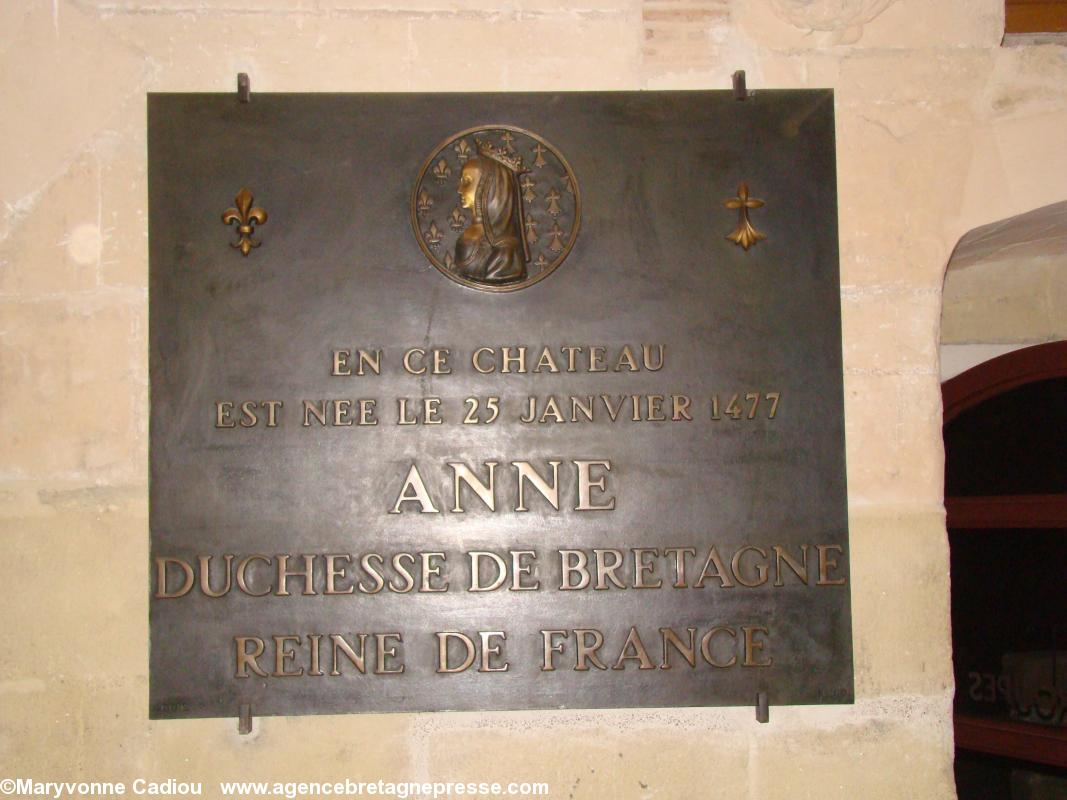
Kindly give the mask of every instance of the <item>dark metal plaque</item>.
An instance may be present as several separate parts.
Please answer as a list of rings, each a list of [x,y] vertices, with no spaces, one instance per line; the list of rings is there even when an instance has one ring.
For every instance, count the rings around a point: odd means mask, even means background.
[[[853,701],[842,393],[833,102],[830,91],[763,91],[740,103],[728,92],[376,95],[257,95],[247,104],[233,96],[156,94],[149,97],[151,376],[151,710],[155,718],[282,714],[485,709],[750,705],[765,691],[771,705]]]

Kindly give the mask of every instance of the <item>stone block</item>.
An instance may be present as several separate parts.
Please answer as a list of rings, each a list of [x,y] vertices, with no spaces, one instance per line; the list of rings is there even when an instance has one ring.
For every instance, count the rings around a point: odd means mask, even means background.
[[[31,3],[16,38],[0,54],[0,96],[4,96],[5,112],[0,118],[0,160],[5,166],[0,173],[0,201],[7,209],[0,224],[0,238],[4,237],[23,214],[37,204],[41,190],[56,178],[130,97],[144,87],[149,67],[141,53],[107,32],[99,21],[68,4]]]
[[[131,297],[111,293],[93,293],[68,299],[0,300],[0,318],[5,320],[6,334],[0,340],[0,437],[6,444],[0,452],[0,474],[21,478],[59,479],[81,477],[90,483],[144,476],[147,392],[145,309],[141,292]]]
[[[948,541],[942,512],[908,513],[882,508],[855,508],[850,515],[850,555],[856,689],[858,699],[909,693],[941,695],[951,692],[953,684],[948,575]]]
[[[869,505],[914,505],[932,509],[941,504],[943,495],[943,447],[941,439],[941,400],[937,373],[933,371],[914,374],[884,374],[858,371],[846,371],[844,380],[847,477],[850,503],[853,507]]]

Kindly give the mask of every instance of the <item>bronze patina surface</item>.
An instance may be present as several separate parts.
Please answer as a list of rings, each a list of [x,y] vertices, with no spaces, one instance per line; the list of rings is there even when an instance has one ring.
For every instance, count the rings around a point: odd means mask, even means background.
[[[738,103],[729,92],[470,94],[261,94],[247,105],[228,95],[156,94],[149,97],[151,425],[150,714],[156,718],[320,713],[491,709],[751,705],[765,691],[771,705],[852,702],[853,686],[841,356],[833,99],[830,91],[761,91]]]

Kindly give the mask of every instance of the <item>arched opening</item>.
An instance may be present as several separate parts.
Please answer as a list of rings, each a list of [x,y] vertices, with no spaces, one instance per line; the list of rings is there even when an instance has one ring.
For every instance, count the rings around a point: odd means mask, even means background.
[[[945,502],[950,549],[957,793],[961,800],[1067,798],[1067,462],[1067,201],[972,230],[960,240],[949,263],[944,287],[940,350],[944,414]]]
[[[992,797],[1022,799],[1066,796],[1067,788],[1067,480],[1067,342],[1061,341],[1020,349],[981,364],[944,383],[945,499],[951,558],[953,655],[956,690],[954,707],[957,787],[960,800]]]

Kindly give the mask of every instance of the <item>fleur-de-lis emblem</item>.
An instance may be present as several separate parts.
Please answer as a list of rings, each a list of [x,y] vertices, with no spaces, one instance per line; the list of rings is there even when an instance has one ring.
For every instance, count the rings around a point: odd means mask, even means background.
[[[543,253],[542,252],[536,260],[535,264],[540,270],[544,270],[548,266],[548,262]]]
[[[474,154],[472,149],[465,139],[459,139],[461,140],[454,145],[454,149],[460,162],[464,163]]]
[[[433,169],[433,174],[438,183],[443,183],[448,179],[451,174],[451,169],[443,157],[438,162]]]
[[[532,217],[528,217],[525,219],[526,239],[529,244],[535,244],[539,238],[536,232],[536,228],[538,224],[537,220]]]
[[[443,237],[443,233],[437,226],[435,221],[431,221],[429,228],[424,233],[424,237],[427,242],[434,250],[438,249]]]
[[[501,139],[504,144],[506,150],[510,152],[514,152],[513,144],[514,140],[514,137],[510,131],[504,131],[502,135],[501,134]]]
[[[572,177],[568,172],[562,176],[562,180],[564,184],[565,191],[574,196],[575,192],[572,183]]]
[[[458,206],[452,209],[452,211],[448,221],[451,229],[458,231],[463,229],[467,226],[466,217]]]
[[[454,258],[450,252],[446,252],[444,258],[444,263],[446,268],[450,270],[454,268]]]
[[[417,209],[420,214],[424,215],[433,207],[433,200],[425,189],[421,189],[417,202]]]
[[[258,248],[261,243],[253,238],[254,230],[256,224],[264,225],[268,217],[267,212],[262,208],[253,206],[254,198],[249,188],[242,188],[235,198],[235,207],[231,207],[225,210],[221,217],[224,224],[237,226],[238,240],[231,243],[232,248],[239,249],[244,256],[248,255],[253,248]]]
[[[741,183],[738,188],[737,197],[724,201],[725,207],[739,210],[739,217],[738,224],[734,231],[725,237],[727,239],[742,247],[746,251],[760,240],[764,240],[766,236],[754,228],[749,219],[749,209],[756,209],[765,205],[764,201],[750,197],[747,183]]]

